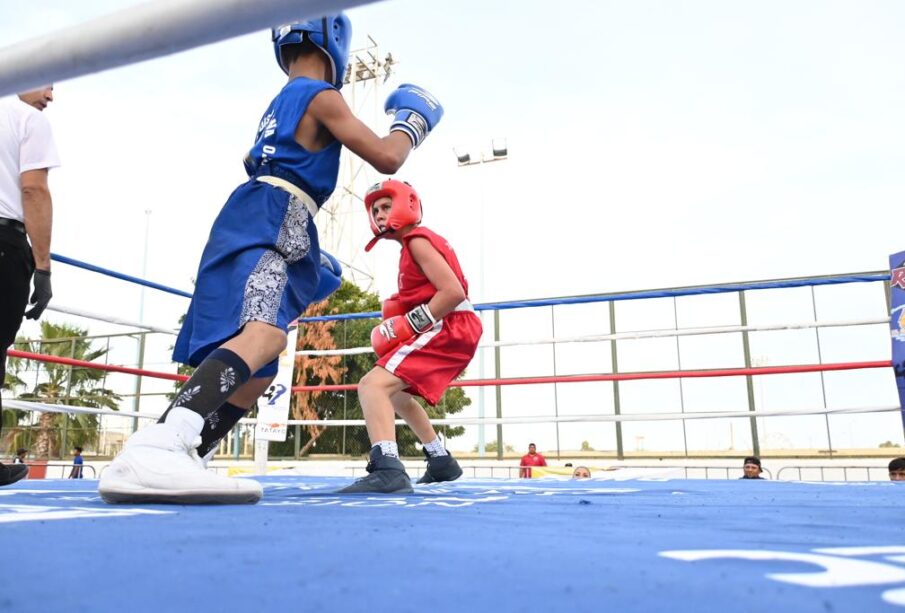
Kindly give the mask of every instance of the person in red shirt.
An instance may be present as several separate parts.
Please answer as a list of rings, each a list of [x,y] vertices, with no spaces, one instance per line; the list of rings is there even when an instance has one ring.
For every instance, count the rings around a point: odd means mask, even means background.
[[[532,478],[532,472],[530,467],[534,466],[543,467],[548,465],[543,455],[536,452],[536,446],[534,443],[530,443],[528,449],[528,453],[521,458],[520,467],[522,467],[520,471],[520,478]]]
[[[447,451],[434,430],[424,409],[413,397],[418,396],[435,406],[451,382],[463,372],[474,356],[482,333],[481,323],[468,299],[468,285],[454,251],[443,237],[420,225],[422,217],[421,200],[409,183],[390,179],[374,185],[364,197],[374,237],[365,248],[367,252],[382,238],[396,240],[401,246],[397,293],[383,303],[382,314],[384,321],[373,329],[370,340],[378,358],[377,365],[359,381],[358,392],[372,446],[367,467],[368,475],[342,489],[339,493],[409,493],[413,491],[410,479],[400,461],[395,432],[395,413],[404,419],[422,442],[428,468],[419,483],[453,481],[463,473],[456,460]]]

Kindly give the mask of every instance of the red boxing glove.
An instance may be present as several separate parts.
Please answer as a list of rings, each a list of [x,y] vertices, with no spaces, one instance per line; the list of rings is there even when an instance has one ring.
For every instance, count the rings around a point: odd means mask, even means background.
[[[382,318],[385,320],[398,316],[403,315],[406,313],[404,305],[399,298],[398,294],[394,294],[384,301],[382,305]]]
[[[381,357],[394,349],[400,344],[415,336],[415,331],[405,316],[395,316],[384,321],[379,325],[373,328],[371,334],[371,343],[374,350],[378,357]]]

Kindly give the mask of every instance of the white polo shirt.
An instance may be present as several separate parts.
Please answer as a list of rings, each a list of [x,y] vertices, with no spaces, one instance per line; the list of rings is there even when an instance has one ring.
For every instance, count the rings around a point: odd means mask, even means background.
[[[0,99],[0,217],[24,221],[21,186],[21,173],[31,170],[58,167],[60,164],[56,147],[49,122],[42,112],[23,102],[16,95]]]

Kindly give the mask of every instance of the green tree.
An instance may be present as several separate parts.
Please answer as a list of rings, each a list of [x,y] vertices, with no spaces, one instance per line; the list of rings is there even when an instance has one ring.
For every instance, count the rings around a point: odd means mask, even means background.
[[[376,355],[368,352],[353,355],[333,356],[297,356],[295,385],[349,384],[359,381],[376,363]],[[340,321],[304,323],[300,331],[297,349],[331,349],[370,346],[370,331],[376,324],[378,319],[353,319]],[[362,455],[368,452],[370,445],[365,427],[311,426],[303,428],[299,443],[301,456],[314,452],[321,454]],[[297,392],[292,398],[292,417],[296,419],[363,419],[363,413],[355,391]],[[356,313],[380,310],[380,301],[375,293],[365,291],[345,279],[340,288],[326,301],[311,307],[305,316],[309,317],[323,314]],[[461,412],[470,402],[462,388],[448,388],[436,407],[425,406],[430,418],[441,418]],[[408,426],[399,426],[396,433],[401,455],[411,456],[419,453],[415,445],[417,438]],[[271,454],[288,456],[294,453],[295,428],[290,428],[287,442],[271,444]],[[437,431],[447,438],[462,436],[464,427],[439,426]]]
[[[18,399],[53,404],[118,410],[121,397],[103,386],[106,373],[99,370],[45,362],[34,362],[40,372],[32,390],[16,395]],[[69,414],[41,412],[37,426],[20,427],[19,423],[25,415],[24,411],[11,411],[14,423],[5,438],[10,447],[29,446],[37,458],[59,457],[63,448],[63,429],[67,434],[67,446],[91,447],[97,443],[99,431],[98,415],[90,414]],[[73,326],[41,321],[41,340],[28,342],[20,339],[16,343],[27,351],[86,361],[94,361],[106,354],[106,349],[94,349],[90,339],[86,339],[87,330]],[[24,371],[26,359],[9,359],[12,376],[7,378],[13,389],[27,387],[26,382],[18,376]],[[30,446],[29,439],[35,440]]]
[[[495,454],[498,448],[498,444],[496,440],[486,441],[485,448],[485,452],[489,454]],[[515,449],[510,445],[504,443],[504,453],[515,453]],[[478,444],[473,447],[474,452],[479,452]]]

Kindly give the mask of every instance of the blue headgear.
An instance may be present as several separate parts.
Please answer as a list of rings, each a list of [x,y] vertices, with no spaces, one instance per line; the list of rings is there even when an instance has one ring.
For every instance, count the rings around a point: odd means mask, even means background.
[[[343,13],[304,22],[282,25],[272,29],[272,38],[277,61],[284,72],[288,74],[288,67],[283,64],[281,53],[282,46],[302,43],[306,38],[321,49],[329,58],[333,72],[333,85],[338,89],[342,87],[347,66],[351,40],[351,23],[348,17]]]

